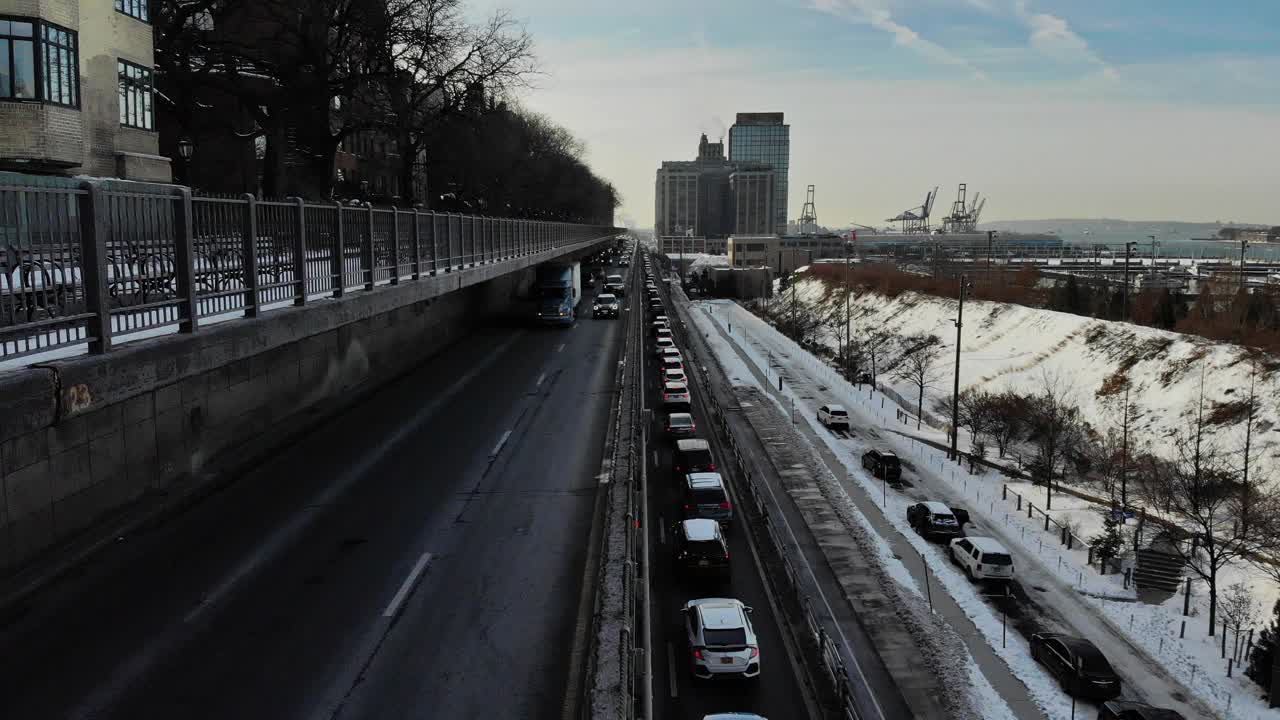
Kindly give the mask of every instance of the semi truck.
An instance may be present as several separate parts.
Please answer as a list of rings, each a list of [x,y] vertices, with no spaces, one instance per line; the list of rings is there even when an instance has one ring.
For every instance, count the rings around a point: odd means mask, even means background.
[[[582,296],[580,263],[575,261],[566,263],[550,263],[538,266],[537,273],[538,318],[542,324],[568,326],[574,324],[576,317],[576,310]]]

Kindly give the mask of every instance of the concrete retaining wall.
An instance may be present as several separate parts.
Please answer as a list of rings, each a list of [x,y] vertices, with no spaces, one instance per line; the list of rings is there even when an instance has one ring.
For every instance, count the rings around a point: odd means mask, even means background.
[[[390,286],[202,328],[195,334],[169,336],[118,347],[110,353],[48,363],[0,375],[0,394],[5,405],[0,421],[0,575],[13,571],[51,546],[68,539],[143,498],[161,496],[169,503],[215,482],[232,453],[243,462],[292,437],[307,420],[389,380],[449,345],[480,323],[508,316],[533,316],[526,303],[535,264],[551,258],[548,254]]]

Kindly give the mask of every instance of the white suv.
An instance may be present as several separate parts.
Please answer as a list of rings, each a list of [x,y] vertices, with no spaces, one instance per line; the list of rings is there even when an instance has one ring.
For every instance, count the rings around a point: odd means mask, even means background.
[[[759,650],[755,633],[749,619],[752,608],[734,599],[709,598],[689,601],[682,609],[690,653],[691,668],[695,678],[706,679],[721,677],[756,678],[760,672]]]
[[[846,430],[851,429],[849,414],[843,406],[839,405],[822,405],[817,412],[817,418],[820,423],[829,428],[842,427]]]
[[[963,567],[970,580],[996,580],[1007,581],[1012,579],[1014,571],[1012,556],[1006,548],[996,540],[986,537],[964,537],[953,539],[950,544],[951,561]]]

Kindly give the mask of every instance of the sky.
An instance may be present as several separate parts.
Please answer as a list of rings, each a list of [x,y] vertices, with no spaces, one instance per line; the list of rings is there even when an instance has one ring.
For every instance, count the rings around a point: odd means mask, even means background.
[[[663,160],[693,160],[700,133],[724,138],[737,112],[784,112],[792,135],[788,216],[799,217],[806,185],[815,184],[817,217],[824,226],[873,225],[923,201],[926,191],[940,187],[935,213],[948,208],[961,181],[989,198],[982,220],[1089,217],[1141,220],[1226,221],[1280,224],[1280,1],[1255,0],[635,0],[471,0],[477,18],[502,9],[524,23],[534,39],[540,74],[517,96],[524,106],[547,115],[584,141],[590,166],[617,187],[623,197],[617,220],[643,228],[653,227],[655,171]]]

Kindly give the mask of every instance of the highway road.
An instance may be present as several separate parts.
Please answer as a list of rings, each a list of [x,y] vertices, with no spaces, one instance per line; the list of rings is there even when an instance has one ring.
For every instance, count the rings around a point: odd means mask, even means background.
[[[264,462],[253,472],[177,517],[113,544],[73,578],[48,588],[0,624],[0,715],[6,718],[560,718],[573,657],[571,652],[607,420],[616,395],[615,374],[623,322],[590,319],[588,310],[573,329],[507,328],[482,329]]]
[[[705,714],[731,711],[754,712],[774,720],[795,720],[809,716],[805,694],[783,635],[785,629],[772,607],[746,532],[740,525],[730,527],[728,537],[733,574],[729,583],[692,583],[676,577],[671,560],[671,528],[681,517],[680,494],[671,470],[673,443],[662,435],[661,385],[646,316],[645,349],[646,407],[652,409],[647,451],[648,517],[655,519],[649,527],[651,642],[655,718],[700,720]],[[755,681],[694,681],[688,662],[688,648],[680,609],[686,601],[701,597],[733,597],[753,608],[752,621],[760,645],[761,675]],[[726,472],[725,450],[717,443],[702,405],[702,388],[691,382],[694,420],[701,424],[697,437],[710,440],[717,464]],[[664,290],[664,301],[670,311],[670,300]]]

